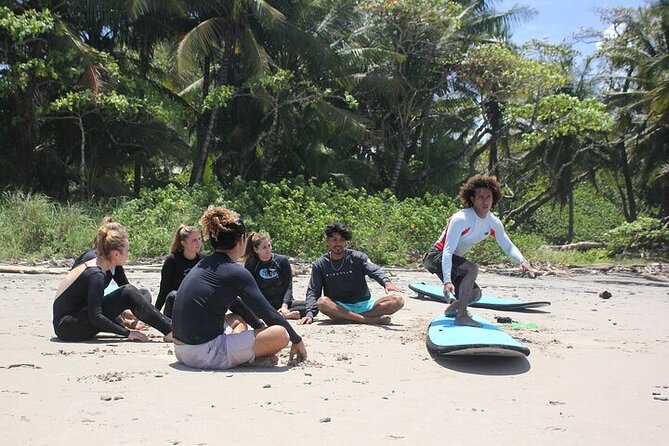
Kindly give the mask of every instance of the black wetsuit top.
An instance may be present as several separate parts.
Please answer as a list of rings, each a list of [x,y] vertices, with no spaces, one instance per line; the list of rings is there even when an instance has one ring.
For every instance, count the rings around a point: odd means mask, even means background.
[[[195,259],[189,259],[185,258],[182,251],[178,251],[167,256],[163,264],[161,271],[161,277],[160,288],[155,305],[158,310],[161,310],[165,302],[167,296],[170,292],[178,289],[181,283],[190,270],[204,257],[202,253],[197,253]]]
[[[210,256],[203,258],[184,279],[179,289],[173,312],[172,325],[174,337],[187,344],[198,345],[209,341],[224,333],[224,318],[228,309],[235,311],[233,307],[238,296],[260,318],[268,325],[280,325],[286,328],[293,344],[301,343],[301,338],[292,327],[265,299],[252,276],[244,267],[231,260],[225,253],[216,252]]]
[[[332,261],[329,252],[320,257],[313,263],[311,275],[306,294],[307,316],[312,316],[318,313],[316,302],[323,292],[330,299],[349,304],[360,302],[370,299],[371,293],[364,277],[369,276],[383,286],[390,281],[389,277],[383,272],[379,266],[370,261],[367,254],[346,248],[344,258],[336,261]]]
[[[252,257],[245,267],[253,276],[261,291],[265,297],[275,309],[279,310],[284,303],[289,306],[293,300],[292,270],[288,258],[279,254],[273,254],[271,259],[267,261],[261,261],[256,257]]]
[[[89,266],[71,283],[69,287],[62,292],[54,302],[53,307],[53,321],[55,326],[64,316],[75,316],[82,310],[87,308],[88,318],[89,322],[100,331],[112,333],[127,337],[130,334],[128,329],[105,316],[102,310],[102,301],[104,297],[105,281],[105,275],[100,267],[96,266]]]
[[[116,266],[113,271],[111,270],[107,271],[105,275],[105,288],[109,285],[112,279],[119,287],[125,285],[129,284],[129,282],[122,266]],[[97,250],[94,248],[87,251],[77,258],[74,262],[72,269],[81,264],[89,260],[95,259],[97,256]]]

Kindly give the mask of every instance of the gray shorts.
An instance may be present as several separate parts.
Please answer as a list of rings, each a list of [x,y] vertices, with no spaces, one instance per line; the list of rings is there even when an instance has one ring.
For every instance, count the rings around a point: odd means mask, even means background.
[[[190,367],[202,369],[228,369],[255,359],[254,347],[255,341],[255,334],[254,330],[247,330],[243,332],[235,334],[229,333],[224,333],[205,343],[197,345],[174,345],[175,351],[175,355],[180,362]]]

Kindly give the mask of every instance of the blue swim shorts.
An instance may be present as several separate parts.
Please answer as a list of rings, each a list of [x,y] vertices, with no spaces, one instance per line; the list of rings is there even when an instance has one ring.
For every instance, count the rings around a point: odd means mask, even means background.
[[[367,300],[354,303],[346,303],[339,301],[335,301],[338,305],[354,313],[361,314],[365,313],[371,310],[374,306],[376,299],[370,298]]]

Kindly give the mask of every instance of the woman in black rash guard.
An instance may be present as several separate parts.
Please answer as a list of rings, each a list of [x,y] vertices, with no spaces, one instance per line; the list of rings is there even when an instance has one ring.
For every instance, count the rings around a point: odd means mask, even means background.
[[[290,359],[304,360],[307,356],[307,351],[301,338],[287,321],[272,308],[262,294],[251,274],[236,261],[244,254],[246,242],[245,227],[238,214],[223,207],[214,207],[207,209],[199,221],[205,236],[209,240],[214,250],[212,255],[201,260],[184,279],[179,288],[173,312],[175,355],[180,362],[191,367],[206,369],[226,369],[245,363],[264,366],[275,365],[278,361],[276,354],[291,342]],[[236,326],[230,326],[225,322],[227,310],[236,302],[237,296],[269,327],[253,330],[246,330],[246,324],[240,321]]]
[[[161,271],[161,279],[159,292],[156,302],[156,308],[160,311],[165,304],[164,315],[171,318],[174,304],[179,286],[189,271],[201,260],[203,256],[200,252],[201,244],[201,233],[194,227],[181,224],[176,231],[173,238],[170,250],[171,254],[165,258]]]
[[[71,270],[63,280],[58,288],[53,306],[53,322],[55,334],[64,341],[83,341],[93,338],[100,332],[117,334],[132,340],[148,341],[148,337],[140,331],[126,328],[120,316],[124,310],[131,310],[140,320],[162,332],[166,342],[172,341],[171,322],[150,304],[134,286],[127,284],[104,296],[106,273],[112,268],[124,265],[128,255],[129,245],[127,232],[123,226],[116,222],[108,222],[99,227],[95,240],[97,252],[96,258],[84,262]]]
[[[306,315],[306,301],[293,300],[292,268],[287,257],[272,252],[271,238],[267,234],[252,232],[249,236],[244,258],[245,262],[245,267],[253,276],[261,291],[270,304],[286,319],[299,319]]]

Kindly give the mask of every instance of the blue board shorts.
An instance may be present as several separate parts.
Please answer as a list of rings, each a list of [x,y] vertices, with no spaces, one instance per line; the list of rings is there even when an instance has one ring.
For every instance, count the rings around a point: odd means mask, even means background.
[[[370,297],[369,299],[364,301],[353,303],[346,303],[339,301],[335,301],[336,304],[354,313],[361,314],[365,313],[371,310],[374,306],[376,299]]]

